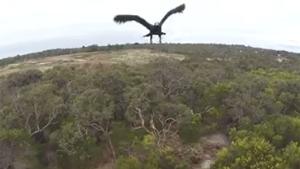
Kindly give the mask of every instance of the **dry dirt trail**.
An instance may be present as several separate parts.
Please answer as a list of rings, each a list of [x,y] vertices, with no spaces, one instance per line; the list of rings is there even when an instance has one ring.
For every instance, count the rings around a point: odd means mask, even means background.
[[[215,161],[217,152],[221,149],[229,145],[230,143],[228,138],[225,134],[219,133],[215,133],[217,134],[213,134],[206,136],[202,137],[200,140],[201,147],[203,148],[203,153],[200,158],[201,158],[201,160],[199,164],[193,166],[192,169],[210,169],[214,162]]]

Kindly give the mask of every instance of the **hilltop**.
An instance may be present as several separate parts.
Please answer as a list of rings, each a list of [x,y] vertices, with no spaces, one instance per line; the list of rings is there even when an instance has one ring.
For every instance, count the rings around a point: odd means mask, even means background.
[[[0,60],[0,168],[9,169],[101,169],[239,169],[243,168],[298,169],[300,165],[300,54],[233,45],[193,44],[168,44],[156,45],[134,44],[132,45],[117,45],[101,47],[95,45],[72,49],[58,49],[29,54]]]
[[[217,60],[237,60],[245,58],[252,58],[276,60],[279,62],[287,61],[294,62],[295,60],[299,61],[300,54],[283,51],[278,51],[266,49],[249,47],[238,45],[226,45],[204,44],[165,44],[159,45],[137,44],[127,45],[115,45],[101,46],[93,45],[81,48],[61,49],[56,49],[50,50],[7,58],[0,60],[0,76],[3,75],[21,70],[25,70],[33,68],[44,70],[51,68],[55,66],[77,64],[95,63],[112,64],[116,63],[135,64],[139,64],[146,63],[157,58],[164,57],[173,57],[182,60],[188,56],[199,57],[208,61]]]

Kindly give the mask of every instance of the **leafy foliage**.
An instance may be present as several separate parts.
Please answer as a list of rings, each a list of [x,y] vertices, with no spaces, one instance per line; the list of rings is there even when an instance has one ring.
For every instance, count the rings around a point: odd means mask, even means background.
[[[144,65],[129,66],[120,64],[110,65],[97,65],[92,63],[76,66],[55,67],[46,71],[30,70],[14,73],[0,79],[0,151],[10,155],[0,157],[0,168],[13,167],[22,157],[30,155],[30,168],[51,168],[66,169],[95,168],[100,163],[112,162],[120,169],[134,168],[149,169],[182,169],[191,168],[193,164],[189,157],[198,150],[184,151],[187,147],[199,144],[202,136],[216,132],[222,132],[231,136],[232,144],[219,152],[214,168],[233,169],[270,168],[274,169],[299,168],[300,96],[300,62],[299,55],[280,51],[275,51],[242,47],[244,46],[166,44],[149,46],[136,44],[100,47],[94,45],[77,49],[59,49],[21,56],[0,61],[1,66],[27,59],[82,52],[107,51],[126,49],[147,49],[169,53],[180,53],[187,57],[182,61],[170,58],[156,60]],[[208,151],[200,149],[201,153]],[[204,154],[197,154],[200,158]]]
[[[272,145],[262,138],[256,137],[247,137],[239,139],[233,141],[232,145],[228,148],[223,149],[219,154],[218,160],[216,162],[213,168],[224,169],[238,169],[242,168],[247,169],[283,169],[282,165],[283,161],[280,157],[276,156],[274,147]]]

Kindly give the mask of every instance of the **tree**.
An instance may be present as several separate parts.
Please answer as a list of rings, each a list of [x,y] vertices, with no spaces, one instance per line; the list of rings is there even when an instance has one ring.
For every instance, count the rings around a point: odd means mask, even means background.
[[[299,143],[292,142],[283,150],[283,154],[282,157],[285,161],[286,165],[286,168],[293,169],[299,169],[300,167],[300,148]]]
[[[60,130],[56,132],[56,136],[52,142],[56,143],[57,147],[55,150],[56,157],[59,165],[64,168],[72,168],[80,169],[90,168],[88,167],[94,160],[98,160],[98,156],[101,155],[102,151],[101,147],[97,143],[96,137],[88,132],[86,132],[86,129],[81,126],[74,120],[68,120],[63,123]],[[50,163],[54,163],[53,159]]]
[[[126,110],[126,106],[127,106],[124,98],[124,94],[126,86],[126,84],[122,77],[122,75],[118,72],[109,72],[105,74],[99,79],[98,85],[109,94],[110,94],[113,100],[115,105],[114,114],[114,119],[119,120],[125,119],[124,118],[124,114]]]
[[[38,70],[34,69],[30,70],[29,70],[22,72],[16,72],[18,73],[11,74],[7,77],[6,81],[5,81],[9,89],[10,88],[16,88],[28,85],[32,83],[35,83],[42,79],[42,72]]]
[[[190,72],[184,67],[180,66],[180,62],[173,60],[159,59],[152,64],[151,67],[153,70],[150,74],[149,79],[149,83],[150,83],[158,90],[163,94],[163,98],[168,99],[170,100],[173,96],[174,97],[181,95],[184,91],[185,90],[191,86],[189,75]]]
[[[44,131],[49,128],[57,122],[59,116],[62,112],[64,104],[62,98],[55,94],[56,88],[49,84],[41,84],[37,85],[33,85],[26,88],[24,90],[21,94],[21,96],[17,96],[16,100],[14,102],[14,110],[22,123],[21,126],[25,128],[30,135],[39,141],[45,141]]]
[[[259,137],[246,137],[244,138],[239,138],[233,141],[229,147],[224,149],[218,154],[218,158],[213,167],[215,169],[239,169],[243,168],[244,169],[284,169],[284,162],[276,152],[274,147],[268,142],[264,139]]]
[[[173,137],[177,135],[178,129],[178,124],[183,120],[185,116],[193,114],[192,110],[183,104],[177,103],[171,103],[166,100],[158,90],[155,90],[155,87],[145,84],[143,84],[137,88],[133,89],[130,98],[129,105],[126,114],[127,119],[132,125],[134,129],[142,129],[149,134],[155,137],[157,146],[164,146],[167,142],[167,138]]]
[[[29,143],[28,135],[21,129],[13,129],[1,128],[0,131],[0,168],[7,169],[14,168],[14,164],[17,162],[17,158],[26,154],[22,151],[26,150],[27,143]],[[28,164],[29,167],[32,164]]]
[[[121,156],[123,157],[119,157],[116,163],[117,167],[117,169],[141,169],[142,167],[142,163],[137,158],[132,156],[127,157]]]
[[[96,133],[98,137],[101,136],[104,138],[114,159],[116,159],[116,156],[113,144],[112,143],[110,135],[111,135],[111,126],[113,117],[114,107],[114,103],[111,97],[107,93],[102,90],[98,89],[88,89],[75,98],[73,106],[74,116],[76,120],[82,128],[88,132],[89,130]]]

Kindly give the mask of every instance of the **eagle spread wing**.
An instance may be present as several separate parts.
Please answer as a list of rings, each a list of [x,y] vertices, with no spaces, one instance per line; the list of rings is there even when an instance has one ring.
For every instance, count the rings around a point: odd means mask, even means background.
[[[183,4],[169,11],[163,18],[160,22],[159,25],[162,26],[163,24],[168,18],[170,16],[173,14],[178,13],[182,13],[185,9],[185,4]]]
[[[116,17],[115,15],[114,21],[118,23],[124,23],[130,21],[135,21],[141,24],[146,27],[146,28],[150,30],[152,26],[151,24],[150,24],[144,19],[137,15],[117,15]]]

